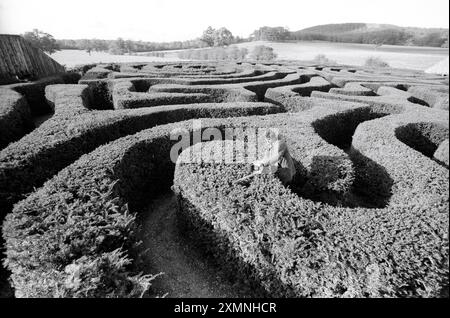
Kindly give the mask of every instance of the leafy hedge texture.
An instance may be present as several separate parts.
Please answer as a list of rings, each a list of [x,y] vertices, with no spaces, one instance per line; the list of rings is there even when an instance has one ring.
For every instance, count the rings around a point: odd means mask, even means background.
[[[60,75],[44,78],[34,82],[20,83],[5,85],[0,87],[0,150],[13,141],[15,141],[23,136],[34,128],[33,115],[39,115],[44,114],[52,110],[45,101],[44,92],[46,86],[55,83],[73,83],[77,81],[79,77],[76,73],[65,73]]]
[[[212,62],[97,64],[81,68],[65,77],[0,89],[0,194],[0,214],[4,219],[2,230],[6,250],[3,262],[10,272],[16,297],[140,297],[152,294],[152,281],[157,273],[144,272],[141,265],[140,225],[142,213],[155,198],[172,188],[178,199],[177,219],[184,233],[200,246],[224,268],[251,285],[258,295],[276,297],[448,297],[448,190],[448,82],[437,76],[388,68],[382,70],[313,63],[255,61],[251,63]],[[274,176],[259,176],[244,184],[235,184],[236,180],[248,174],[251,164],[243,162],[228,164],[219,161],[187,162],[186,155],[214,151],[219,158],[242,158],[255,144],[264,145],[264,130],[278,128],[290,151],[297,171],[292,183],[286,187]],[[219,129],[224,140],[205,139],[183,151],[176,164],[169,157],[177,141],[170,137],[174,131],[184,132],[190,137],[214,127]],[[41,112],[49,116],[41,125],[30,125]],[[201,118],[201,128],[195,128],[189,120]],[[231,144],[238,145],[233,153],[228,151]]]
[[[395,127],[400,127],[412,121],[424,120],[425,114],[406,114],[369,121],[358,126],[353,138],[352,152],[362,153],[367,159],[358,158],[357,164],[362,165],[367,176],[359,176],[358,187],[367,182],[366,190],[388,187],[392,194],[386,207],[381,209],[353,208],[341,208],[318,204],[298,196],[284,186],[276,179],[256,178],[248,187],[236,185],[232,182],[245,175],[248,169],[242,165],[200,164],[179,164],[175,173],[175,186],[180,197],[181,212],[196,232],[204,234],[200,241],[216,256],[223,258],[242,276],[250,276],[272,296],[321,297],[394,297],[417,296],[435,297],[445,295],[448,287],[448,170],[404,145],[395,136]],[[382,165],[391,179],[390,184],[385,182],[379,171],[373,167],[373,162]],[[243,265],[235,267],[237,261]],[[430,115],[429,120],[437,120]]]
[[[32,122],[30,110],[25,98],[15,91],[8,89],[0,89],[0,150],[10,143],[18,139],[27,133],[33,125]]]

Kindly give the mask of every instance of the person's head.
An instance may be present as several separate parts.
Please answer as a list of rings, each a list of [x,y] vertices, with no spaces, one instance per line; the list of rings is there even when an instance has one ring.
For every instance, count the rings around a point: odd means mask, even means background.
[[[271,144],[278,140],[279,138],[279,133],[277,129],[270,128],[265,132],[265,136],[267,143]]]

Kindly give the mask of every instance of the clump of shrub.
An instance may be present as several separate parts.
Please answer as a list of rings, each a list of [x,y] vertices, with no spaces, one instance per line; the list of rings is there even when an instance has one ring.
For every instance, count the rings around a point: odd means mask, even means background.
[[[145,55],[149,56],[158,57],[164,58],[165,57],[165,53],[163,52],[151,52]]]
[[[201,60],[216,60],[237,61],[245,59],[249,51],[245,48],[239,48],[235,46],[229,47],[222,47],[202,49],[192,50],[188,50],[182,51],[178,53],[178,57],[182,59]]]
[[[364,65],[365,67],[374,68],[389,68],[390,66],[390,65],[379,57],[375,57],[374,56],[367,58]]]
[[[313,62],[317,63],[318,64],[336,64],[336,62],[332,60],[331,60],[324,54],[319,54],[314,57]]]
[[[270,61],[276,59],[277,55],[274,51],[272,47],[270,47],[262,45],[257,45],[259,46],[255,46],[250,55],[251,59],[258,60]]]

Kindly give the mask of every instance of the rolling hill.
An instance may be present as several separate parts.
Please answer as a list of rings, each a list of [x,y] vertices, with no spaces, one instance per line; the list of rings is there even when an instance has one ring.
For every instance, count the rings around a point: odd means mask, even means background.
[[[311,27],[297,31],[291,33],[290,38],[293,40],[317,40],[337,42],[380,44],[430,46],[437,47],[448,47],[448,29],[432,28],[402,27],[394,25],[384,24],[350,23],[345,23],[341,24],[332,24],[320,25]]]

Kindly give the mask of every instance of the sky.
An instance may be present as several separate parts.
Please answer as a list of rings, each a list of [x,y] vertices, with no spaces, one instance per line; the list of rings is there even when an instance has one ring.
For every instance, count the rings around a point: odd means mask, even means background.
[[[197,39],[210,24],[213,28],[226,27],[236,36],[246,37],[261,26],[282,26],[294,31],[320,24],[354,22],[392,24],[404,26],[449,28],[449,0],[443,0],[228,0],[69,0],[0,0],[0,33],[21,34],[35,28],[51,34],[58,39],[78,39],[85,38],[114,39],[121,37],[125,39],[162,42],[167,41]]]

